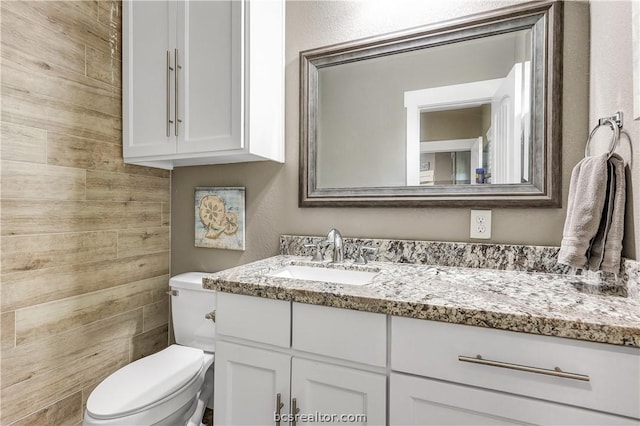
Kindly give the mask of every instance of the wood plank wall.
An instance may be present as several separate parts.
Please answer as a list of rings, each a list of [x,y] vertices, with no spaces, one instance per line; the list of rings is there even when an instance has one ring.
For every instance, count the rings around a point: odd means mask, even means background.
[[[121,152],[121,3],[113,1],[1,1],[1,76],[2,80],[0,229],[1,253],[1,386],[0,425],[80,425],[88,393],[106,376],[129,362],[166,347],[168,322],[169,234],[170,177],[167,171],[124,165]]]

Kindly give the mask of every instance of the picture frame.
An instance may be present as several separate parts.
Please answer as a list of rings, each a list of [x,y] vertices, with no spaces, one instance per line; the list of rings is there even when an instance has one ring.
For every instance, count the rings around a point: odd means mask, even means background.
[[[245,187],[196,187],[195,192],[195,247],[224,249],[245,251]]]

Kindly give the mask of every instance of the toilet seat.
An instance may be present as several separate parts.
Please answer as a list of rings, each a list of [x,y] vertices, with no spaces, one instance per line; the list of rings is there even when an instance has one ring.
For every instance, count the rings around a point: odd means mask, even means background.
[[[179,345],[173,345],[157,353],[136,361],[122,368],[111,375],[96,387],[89,397],[86,407],[88,413],[92,418],[106,420],[128,416],[162,403],[170,396],[179,393],[184,389],[189,388],[199,377],[203,368],[205,359],[203,350]]]

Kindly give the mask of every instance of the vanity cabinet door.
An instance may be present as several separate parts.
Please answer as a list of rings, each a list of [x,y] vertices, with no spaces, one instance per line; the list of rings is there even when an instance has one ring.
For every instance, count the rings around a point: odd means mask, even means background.
[[[382,425],[386,423],[386,375],[304,359],[292,358],[292,369],[291,397],[295,398],[296,408],[300,410],[297,424],[327,424]],[[315,416],[326,416],[322,418],[303,418],[308,415]],[[329,416],[338,416],[334,417],[329,420]]]
[[[269,425],[275,423],[276,404],[278,399],[283,403],[279,411],[283,414],[289,414],[291,357],[285,354],[224,342],[218,342],[216,347],[215,368],[214,411],[214,425]]]
[[[390,375],[390,425],[519,425],[528,424],[551,425],[638,425],[637,420],[540,400],[424,378],[394,373]]]

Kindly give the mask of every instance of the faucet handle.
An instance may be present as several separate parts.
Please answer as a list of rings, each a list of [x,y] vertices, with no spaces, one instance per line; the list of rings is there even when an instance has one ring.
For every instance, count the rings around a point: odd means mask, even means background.
[[[359,245],[357,248],[356,257],[354,261],[355,264],[359,264],[364,265],[368,263],[366,255],[364,252],[367,252],[371,254],[376,254],[380,250],[376,247],[370,247]]]
[[[315,248],[315,252],[310,260],[316,262],[321,262],[324,260],[323,259],[320,248],[322,244],[322,242],[318,242],[317,244],[305,244],[304,247],[309,248]]]

